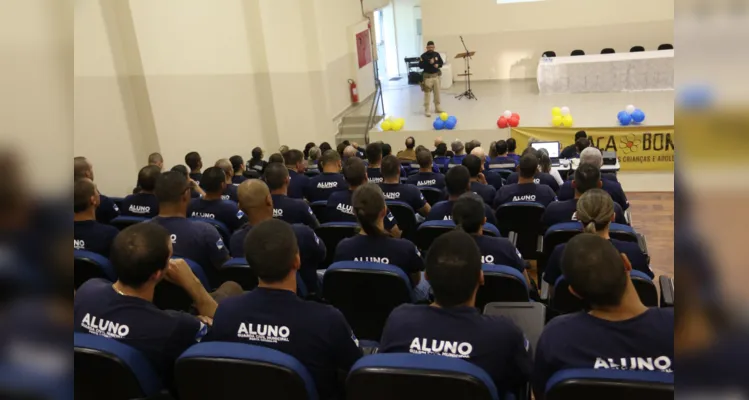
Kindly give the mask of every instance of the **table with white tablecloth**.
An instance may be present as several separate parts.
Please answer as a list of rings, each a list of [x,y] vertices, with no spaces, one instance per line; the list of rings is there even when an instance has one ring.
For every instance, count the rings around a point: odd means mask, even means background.
[[[540,93],[544,94],[555,93],[613,92],[632,91],[672,90],[674,86],[674,50],[653,51],[561,57],[543,58],[539,61],[537,72],[537,80]]]

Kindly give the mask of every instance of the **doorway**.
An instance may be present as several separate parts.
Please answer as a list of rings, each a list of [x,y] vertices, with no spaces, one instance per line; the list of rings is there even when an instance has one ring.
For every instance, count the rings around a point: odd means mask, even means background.
[[[383,82],[398,76],[398,66],[396,41],[393,6],[390,4],[385,7],[375,10],[374,14],[376,45],[376,49],[378,57],[378,71],[380,79]]]

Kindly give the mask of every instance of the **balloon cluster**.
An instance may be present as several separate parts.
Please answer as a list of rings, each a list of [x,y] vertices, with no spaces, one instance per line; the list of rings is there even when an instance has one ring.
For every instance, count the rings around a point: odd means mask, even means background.
[[[391,130],[396,131],[400,131],[404,126],[405,122],[403,118],[398,118],[392,119],[388,116],[381,124],[380,126],[383,131],[389,131]]]
[[[454,116],[449,116],[446,112],[442,112],[435,120],[433,124],[434,129],[439,130],[446,129],[450,130],[454,129],[457,123],[457,118]]]
[[[633,105],[627,105],[624,111],[621,111],[616,115],[620,125],[625,126],[629,125],[631,123],[635,124],[639,124],[643,122],[645,118],[645,113],[641,110],[637,108]]]
[[[510,110],[505,110],[503,114],[497,121],[497,126],[502,129],[508,127],[508,126],[512,127],[516,127],[519,125],[520,117],[518,113],[511,112]]]
[[[552,115],[552,125],[556,127],[570,127],[573,125],[574,121],[570,111],[569,107],[565,106],[563,107],[553,107],[551,111]]]

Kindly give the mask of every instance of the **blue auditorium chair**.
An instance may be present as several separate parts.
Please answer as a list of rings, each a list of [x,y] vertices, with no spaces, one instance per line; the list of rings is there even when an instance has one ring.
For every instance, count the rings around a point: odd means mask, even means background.
[[[435,220],[431,221],[427,221],[419,225],[413,239],[414,244],[423,251],[428,250],[434,240],[441,235],[454,229],[456,225],[453,220]],[[497,237],[499,236],[499,230],[493,225],[487,222],[483,227],[483,235]]]
[[[486,305],[483,310],[483,314],[495,316],[503,316],[508,318],[514,322],[522,331],[530,342],[531,356],[535,353],[537,343],[543,331],[546,321],[546,308],[543,304],[536,302],[493,302]]]
[[[93,278],[102,278],[114,282],[117,280],[117,275],[109,259],[99,254],[83,250],[74,250],[74,288],[77,289],[86,281]]]
[[[674,399],[674,374],[654,371],[627,371],[603,369],[567,369],[555,373],[548,381],[545,390],[547,400],[589,399],[624,400],[638,399],[657,400]]]
[[[322,224],[314,231],[320,239],[325,243],[326,249],[326,257],[322,264],[317,268],[323,269],[333,263],[337,246],[344,239],[355,236],[357,234],[359,227],[357,222],[330,222]]]
[[[433,165],[437,166],[439,168],[440,172],[444,174],[447,170],[447,166],[451,158],[450,157],[442,156],[437,156],[433,158]]]
[[[175,364],[175,381],[180,400],[195,400],[263,399],[308,400],[318,400],[318,394],[312,377],[306,368],[294,357],[270,348],[242,343],[207,342],[193,345],[178,358]]]
[[[439,189],[430,187],[419,187],[420,192],[424,197],[427,202],[432,206],[441,201],[445,199],[445,195],[443,191]]]
[[[193,220],[203,222],[214,227],[220,235],[227,249],[229,248],[230,241],[231,237],[231,230],[222,222],[218,220],[210,218],[191,217],[190,219]]]
[[[537,268],[539,279],[541,278],[545,270],[546,265],[553,251],[558,245],[567,243],[571,239],[578,234],[583,232],[583,228],[581,223],[574,221],[554,224],[546,230],[543,239],[543,249],[537,261]]]
[[[248,264],[245,258],[233,258],[224,263],[219,271],[219,275],[222,282],[232,281],[237,283],[246,291],[253,290],[258,284],[258,278],[257,276]]]
[[[489,184],[497,190],[500,190],[503,185],[506,178],[502,176],[501,170],[487,170],[484,175],[488,185]]]
[[[123,230],[128,227],[132,225],[150,220],[150,218],[129,216],[119,216],[110,221],[110,225],[114,226],[120,230]]]
[[[588,308],[583,300],[581,300],[570,293],[568,289],[569,283],[564,276],[560,276],[555,283],[553,295],[550,298],[550,307],[562,314],[570,313],[580,311]],[[630,277],[641,301],[646,307],[658,307],[658,294],[655,284],[647,274],[637,270],[630,270]]]
[[[327,222],[328,213],[327,208],[327,200],[319,200],[321,201],[316,201],[309,204],[310,207],[320,223],[324,223]]]
[[[661,292],[660,303],[660,307],[665,308],[674,306],[674,284],[673,279],[667,276],[663,275],[659,277],[660,294]]]
[[[542,236],[541,219],[546,208],[541,204],[530,202],[511,202],[499,206],[496,211],[496,216],[499,230],[501,235],[510,239],[526,260],[536,260],[541,249]]]
[[[394,265],[366,262],[345,261],[335,263],[329,266],[324,274],[322,290],[324,299],[342,312],[358,339],[379,340],[386,321],[391,311],[398,306],[405,303],[410,303],[414,301],[413,292],[409,278],[402,269]]]
[[[404,202],[388,200],[386,203],[389,209],[397,222],[398,227],[402,233],[402,238],[407,239],[411,239],[415,233],[417,227],[416,212],[410,205]]]
[[[85,400],[118,399],[138,399],[153,398],[161,394],[164,389],[163,383],[144,355],[131,347],[119,342],[114,339],[82,333],[74,333],[74,363],[75,399]]]
[[[498,390],[489,375],[481,368],[461,359],[427,354],[376,354],[364,357],[355,363],[350,372],[346,381],[346,400],[383,400],[446,399],[500,400]]]
[[[484,276],[484,285],[480,286],[476,298],[476,308],[482,311],[487,304],[493,302],[529,302],[529,288],[526,280],[522,273],[516,269],[508,266],[488,264],[483,264],[482,269]]]
[[[156,285],[153,300],[153,304],[163,310],[171,310],[190,311],[193,301],[187,292],[183,288],[172,283],[166,280],[163,280]],[[209,292],[213,291],[203,269],[197,262],[186,258],[176,256],[172,258],[181,258],[186,262],[203,286]]]

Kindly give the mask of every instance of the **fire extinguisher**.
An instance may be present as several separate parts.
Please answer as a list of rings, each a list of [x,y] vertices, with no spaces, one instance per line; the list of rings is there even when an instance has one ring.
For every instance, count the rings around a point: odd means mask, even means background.
[[[357,85],[355,81],[349,78],[348,82],[350,87],[350,91],[351,101],[355,104],[359,102],[359,97],[358,92]]]

